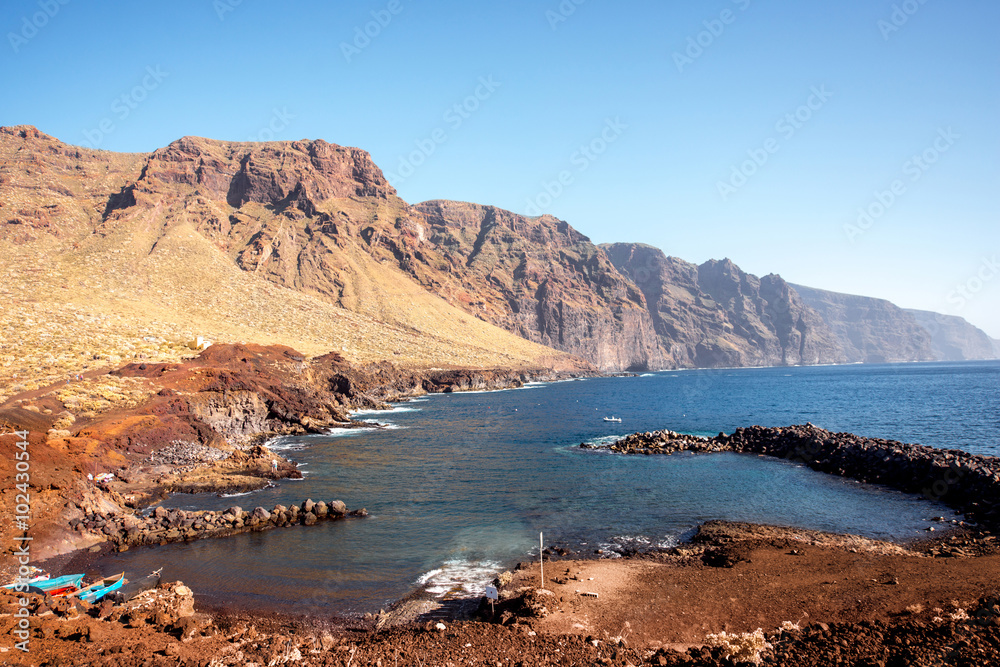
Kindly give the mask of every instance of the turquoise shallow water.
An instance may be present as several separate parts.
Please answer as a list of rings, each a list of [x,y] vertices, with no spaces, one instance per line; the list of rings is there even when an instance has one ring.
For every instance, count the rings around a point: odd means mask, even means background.
[[[766,522],[903,540],[921,534],[929,519],[949,511],[926,500],[825,475],[785,462],[735,454],[626,457],[578,449],[577,445],[658,427],[708,435],[750,424],[773,426],[810,422],[826,428],[994,455],[1000,442],[1000,362],[664,372],[629,378],[599,378],[532,386],[512,391],[428,396],[397,407],[394,411],[357,415],[390,427],[285,439],[274,444],[302,465],[306,478],[242,497],[176,496],[167,506],[207,509],[335,499],[370,510],[371,517],[127,552],[110,556],[95,565],[102,570],[143,572],[163,566],[165,578],[185,580],[205,601],[319,614],[373,612],[420,586],[439,594],[457,585],[474,592],[505,567],[537,550],[538,531],[545,531],[546,540],[586,553],[669,545],[700,522],[712,518]],[[609,425],[600,418],[614,413],[624,421]]]

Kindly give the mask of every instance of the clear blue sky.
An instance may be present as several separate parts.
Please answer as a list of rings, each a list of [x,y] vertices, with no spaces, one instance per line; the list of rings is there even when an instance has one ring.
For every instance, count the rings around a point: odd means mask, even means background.
[[[643,241],[691,262],[727,257],[758,276],[775,271],[794,283],[891,299],[900,305],[961,315],[1000,339],[1000,123],[1000,5],[992,0],[814,1],[713,0],[708,2],[509,1],[504,3],[383,1],[274,3],[261,0],[187,0],[155,3],[16,0],[4,3],[0,124],[29,124],[68,142],[121,151],[151,151],[187,134],[234,140],[320,138],[369,150],[409,203],[442,197],[493,204],[524,213],[544,211],[566,220],[596,241]],[[859,208],[873,214],[858,224]]]

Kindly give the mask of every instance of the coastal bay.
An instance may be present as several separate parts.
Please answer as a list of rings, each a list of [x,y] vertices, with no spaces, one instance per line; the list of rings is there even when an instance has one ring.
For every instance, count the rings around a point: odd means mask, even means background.
[[[270,446],[296,462],[305,477],[235,499],[200,495],[175,495],[164,504],[170,508],[223,510],[235,503],[269,508],[310,498],[341,498],[351,507],[365,506],[371,514],[365,521],[270,534],[263,540],[249,535],[229,538],[238,542],[183,544],[110,556],[103,566],[114,569],[120,562],[152,567],[160,559],[193,565],[174,574],[197,588],[206,603],[287,608],[297,600],[296,585],[281,581],[289,576],[310,590],[308,610],[350,614],[374,613],[418,588],[440,597],[455,590],[473,596],[500,570],[537,552],[537,534],[581,557],[608,557],[673,546],[704,520],[719,519],[790,525],[899,541],[921,537],[942,518],[961,520],[951,508],[926,499],[809,470],[803,463],[728,453],[707,456],[627,457],[578,449],[579,442],[606,443],[632,431],[671,424],[674,429],[714,436],[714,430],[696,427],[712,419],[726,428],[744,413],[756,412],[757,423],[788,425],[789,409],[779,394],[788,386],[842,396],[846,387],[881,385],[886,395],[899,395],[897,387],[926,381],[929,376],[952,387],[964,373],[969,393],[983,392],[981,381],[996,382],[989,362],[976,365],[917,365],[668,372],[642,377],[596,378],[539,385],[498,393],[459,393],[421,398],[384,410],[353,414],[370,428],[279,439]],[[928,420],[932,405],[894,401],[892,409],[925,425],[920,442],[953,443],[935,439],[950,423],[962,427],[978,451],[988,451],[991,436],[973,409]],[[242,596],[240,579],[215,568],[224,565],[274,581],[274,598]],[[844,427],[858,418],[857,405],[792,414],[798,419]],[[624,424],[605,424],[603,415],[621,414]],[[890,410],[889,403],[864,406],[872,413]],[[818,394],[806,402],[826,406],[831,404]],[[291,563],[283,554],[298,554]]]
[[[787,664],[806,664],[830,653],[829,642],[851,641],[859,656],[884,652],[890,637],[926,636],[928,655],[940,649],[942,626],[961,632],[973,651],[985,637],[955,616],[991,622],[988,589],[996,574],[996,547],[991,533],[935,500],[808,469],[807,462],[747,454],[747,434],[827,433],[811,426],[734,430],[731,439],[692,426],[710,418],[723,423],[746,410],[757,410],[759,424],[778,423],[790,407],[766,387],[842,392],[851,384],[895,396],[891,405],[865,404],[870,415],[893,410],[900,423],[921,425],[933,451],[954,442],[936,437],[967,438],[969,451],[991,451],[994,426],[972,407],[931,419],[933,400],[899,401],[909,383],[940,384],[967,396],[982,396],[996,380],[997,363],[678,372],[522,384],[519,388],[419,396],[386,409],[354,410],[352,428],[272,438],[265,445],[302,475],[233,497],[175,493],[154,514],[165,522],[200,516],[199,510],[226,518],[230,507],[282,507],[307,496],[345,498],[348,506],[366,505],[372,514],[360,521],[326,523],[74,557],[68,561],[89,571],[165,569],[165,581],[183,580],[199,611],[179,618],[174,600],[189,600],[168,587],[155,605],[166,605],[159,627],[125,610],[95,609],[74,624],[105,648],[140,629],[152,652],[190,656],[248,650],[247,636],[262,638],[251,651],[320,650],[327,664],[348,664],[355,655],[374,662],[408,654],[453,659],[470,643],[548,660],[567,650],[584,659],[659,664],[728,665],[719,649],[700,648],[711,632],[745,633],[760,625]],[[651,444],[665,414],[687,442],[744,442],[721,453],[630,456],[601,449],[612,442]],[[490,580],[516,566],[513,582],[501,587],[501,607],[516,610],[512,616],[485,614],[477,601]],[[817,395],[811,398],[825,410],[798,415],[842,429],[859,415]],[[537,580],[537,531],[546,533],[546,581]],[[65,637],[72,612],[59,607],[50,625]],[[40,643],[51,656],[63,656],[65,638]],[[358,639],[349,629],[384,629]],[[608,412],[622,416],[622,424],[602,421]],[[459,621],[471,614],[492,624]],[[785,620],[801,630],[779,630]],[[947,426],[968,425],[960,435]],[[531,593],[542,584],[552,593]]]

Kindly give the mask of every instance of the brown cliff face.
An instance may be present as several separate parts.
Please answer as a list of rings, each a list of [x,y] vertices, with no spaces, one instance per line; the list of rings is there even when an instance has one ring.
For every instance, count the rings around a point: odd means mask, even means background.
[[[89,150],[68,145],[30,126],[0,127],[0,241],[7,241],[20,246],[44,239],[72,239],[91,233],[100,220],[109,200],[140,174],[145,155]]]
[[[212,199],[225,201],[234,208],[253,202],[281,207],[307,198],[315,201],[356,196],[386,199],[395,193],[369,155],[358,149],[341,147],[321,140],[271,143],[261,144],[217,141],[194,137],[185,137],[153,153],[149,158],[140,181],[192,185]]]
[[[91,354],[87,340],[110,340],[134,350],[157,336],[289,344],[312,355],[336,349],[354,362],[388,361],[418,367],[517,367],[545,365],[561,369],[642,370],[681,366],[743,366],[932,359],[927,332],[888,302],[819,299],[811,305],[777,275],[756,278],[725,259],[695,266],[644,245],[616,244],[599,248],[565,222],[550,216],[529,218],[491,206],[435,200],[412,206],[400,199],[366,152],[319,141],[244,143],[186,137],[150,154],[122,154],[71,147],[28,126],[0,129],[0,243],[9,251],[11,279],[0,291],[25,312],[51,319],[31,328],[5,322],[27,349],[39,348],[67,326],[88,318],[91,326],[72,335],[70,372]]]
[[[213,340],[289,344],[311,355],[336,350],[358,364],[387,360],[407,367],[587,369],[585,361],[518,337],[469,314],[417,283],[405,267],[410,239],[416,243],[421,217],[397,196],[366,152],[320,141],[241,143],[186,137],[150,154],[122,154],[71,147],[28,126],[0,129],[0,241],[11,276],[0,291],[14,306],[2,323],[14,342],[0,359],[17,376],[49,382],[102,364],[89,361],[176,360],[181,342],[200,336]],[[0,398],[25,383],[0,380]]]
[[[887,300],[833,292],[797,285],[791,285],[806,303],[820,314],[840,341],[849,363],[885,363],[934,360],[930,334],[916,322],[913,316]]]
[[[428,201],[415,207],[426,223],[425,236],[437,256],[448,262],[447,277],[436,283],[414,272],[422,283],[487,320],[524,338],[584,357],[600,369],[613,371],[663,368],[663,359],[641,292],[613,266],[603,251],[566,223],[551,216],[529,218],[493,207],[449,201]]]
[[[588,240],[565,223],[550,217],[535,221],[491,207],[440,201],[412,208],[398,198],[365,152],[315,141],[271,144],[237,144],[186,137],[151,155],[135,185],[124,190],[118,199],[126,216],[139,206],[177,208],[178,197],[164,203],[163,190],[178,186],[185,192],[182,214],[241,268],[280,285],[315,295],[379,319],[408,326],[422,315],[391,297],[394,292],[419,290],[418,285],[401,286],[408,278],[461,310],[528,340],[585,358],[602,370],[642,369],[661,366],[657,343],[639,293]]]
[[[640,244],[616,243],[602,246],[615,265],[638,285],[645,295],[657,333],[673,364],[686,367],[718,367],[834,363],[842,360],[843,352],[822,319],[806,305],[779,275],[769,275],[761,278],[745,273],[729,260],[711,260],[699,266],[666,255],[658,249]]]

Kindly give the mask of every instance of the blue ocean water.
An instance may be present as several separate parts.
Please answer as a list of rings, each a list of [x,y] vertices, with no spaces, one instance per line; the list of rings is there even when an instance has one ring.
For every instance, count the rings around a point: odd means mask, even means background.
[[[126,552],[106,557],[94,565],[102,571],[145,571],[164,566],[163,577],[183,580],[197,591],[202,603],[222,603],[317,614],[374,612],[420,586],[438,595],[457,587],[476,592],[502,569],[537,552],[538,536],[585,554],[601,548],[608,555],[630,548],[669,545],[702,521],[714,518],[772,523],[902,540],[922,534],[931,518],[950,512],[930,501],[829,476],[786,462],[735,454],[630,457],[579,449],[580,442],[600,442],[633,432],[665,428],[706,436],[752,424],[776,426],[810,422],[828,429],[995,455],[1000,444],[1000,362],[951,363],[685,371],[560,382],[507,391],[426,396],[383,412],[356,415],[388,427],[282,439],[273,446],[300,463],[306,478],[240,497],[176,496],[166,506],[205,509],[268,507],[305,500],[342,499],[350,508],[367,507],[370,517]],[[623,418],[619,425],[602,422],[607,414]]]

